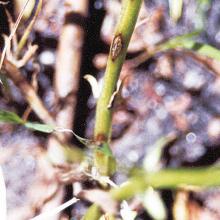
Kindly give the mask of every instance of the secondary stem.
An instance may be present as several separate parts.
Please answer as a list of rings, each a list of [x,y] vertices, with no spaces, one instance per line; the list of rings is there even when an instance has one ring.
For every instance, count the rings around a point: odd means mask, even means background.
[[[121,187],[111,191],[112,196],[116,199],[121,200],[130,198],[136,194],[145,191],[148,187],[159,188],[159,189],[164,188],[175,188],[188,185],[192,186],[207,187],[214,187],[220,185],[220,178],[218,178],[220,175],[220,168],[211,168],[193,168],[167,169],[163,170],[153,173],[143,173],[137,176],[130,179],[127,184],[125,184]]]
[[[106,72],[104,78],[104,83],[102,91],[99,99],[97,104],[94,137],[96,141],[105,142],[110,139],[111,129],[112,109],[108,107],[111,97],[116,89],[116,87],[119,76],[126,54],[128,45],[136,23],[142,1],[143,0],[123,0],[122,7],[122,11],[121,16],[118,23],[111,46],[107,64]]]

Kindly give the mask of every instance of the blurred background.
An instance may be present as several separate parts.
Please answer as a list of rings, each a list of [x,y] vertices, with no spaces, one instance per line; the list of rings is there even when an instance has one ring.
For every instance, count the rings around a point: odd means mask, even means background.
[[[121,73],[122,87],[114,105],[112,140],[111,146],[118,163],[118,169],[113,179],[116,184],[120,184],[127,180],[131,168],[143,166],[154,148],[160,149],[155,169],[168,168],[211,166],[218,165],[220,154],[220,8],[220,0],[183,0],[178,1],[146,0],[142,6],[138,21],[128,49],[128,54]],[[43,0],[41,10],[38,1],[29,1],[29,3],[7,50],[5,58],[18,68],[21,76],[5,73],[4,69],[0,72],[3,85],[0,89],[0,109],[14,112],[26,121],[49,123],[54,123],[59,127],[70,129],[81,137],[92,139],[96,101],[101,87],[109,49],[121,7],[121,0],[83,0],[79,1],[63,0]],[[57,206],[77,195],[80,201],[64,210],[56,219],[81,219],[90,204],[100,202],[98,196],[92,190],[100,188],[100,184],[82,173],[80,169],[84,157],[91,158],[91,153],[72,135],[65,133],[58,138],[53,135],[27,129],[23,126],[9,123],[0,123],[0,164],[3,170],[7,191],[7,199],[8,219],[19,220],[29,219],[42,212]],[[165,190],[155,191],[157,196],[143,195],[141,199],[137,197],[128,202],[137,215],[136,219],[216,220],[220,219],[220,190],[216,188],[207,190],[184,188],[180,190]],[[22,0],[0,2],[0,43],[2,52],[8,35],[13,32],[13,27],[26,1]],[[30,30],[24,45],[19,44],[29,26]],[[32,90],[36,96],[29,98],[27,94]],[[63,151],[63,145],[69,146]]]

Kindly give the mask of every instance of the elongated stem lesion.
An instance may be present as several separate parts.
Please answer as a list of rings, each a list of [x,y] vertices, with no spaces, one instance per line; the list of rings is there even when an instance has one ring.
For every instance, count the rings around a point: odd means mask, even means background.
[[[111,127],[112,109],[108,107],[111,97],[116,89],[116,87],[119,76],[126,54],[128,45],[136,23],[142,0],[124,0],[122,4],[122,9],[121,16],[117,25],[115,33],[113,39],[108,59],[107,66],[104,78],[104,83],[100,98],[99,99],[97,105],[96,114],[96,118],[94,134],[95,140],[107,142],[110,138],[111,132]]]

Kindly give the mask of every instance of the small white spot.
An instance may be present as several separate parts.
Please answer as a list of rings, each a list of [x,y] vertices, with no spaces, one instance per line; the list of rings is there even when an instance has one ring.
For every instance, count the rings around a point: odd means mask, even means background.
[[[189,143],[195,143],[197,139],[197,137],[195,133],[191,132],[187,134],[186,137],[186,141]]]
[[[197,90],[201,89],[201,88],[205,83],[205,77],[201,74],[198,72],[194,70],[189,70],[191,71],[186,72],[183,82],[183,86],[184,84],[185,88],[190,89]]]
[[[166,91],[166,89],[164,85],[160,83],[156,83],[155,86],[155,91],[157,95],[161,96],[165,95]]]
[[[132,162],[136,162],[137,161],[139,157],[137,152],[135,151],[130,151],[128,154],[128,159]]]
[[[220,120],[219,118],[215,118],[213,119],[209,122],[207,130],[208,130],[208,135],[212,138],[219,138],[220,136]]]
[[[55,53],[49,50],[47,50],[43,51],[39,56],[39,59],[42,64],[45,65],[54,65],[55,61]]]

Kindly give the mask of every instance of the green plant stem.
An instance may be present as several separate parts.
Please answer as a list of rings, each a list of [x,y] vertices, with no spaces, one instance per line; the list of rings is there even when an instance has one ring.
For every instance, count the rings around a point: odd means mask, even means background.
[[[118,23],[111,46],[111,47],[108,59],[107,66],[104,78],[104,83],[102,91],[99,99],[97,104],[95,125],[94,136],[95,140],[102,141],[104,142],[110,139],[111,127],[112,109],[108,107],[111,98],[113,94],[116,89],[116,86],[123,63],[125,59],[126,54],[128,45],[136,23],[142,1],[143,0],[123,0],[122,7],[122,11],[121,16]]]
[[[145,191],[149,186],[155,188],[175,188],[188,185],[192,186],[207,187],[211,187],[220,186],[220,168],[183,168],[181,169],[167,169],[152,173],[141,172],[139,175],[130,179],[126,185],[125,183],[122,187],[112,190],[111,193],[114,199],[121,200],[130,198],[136,194]]]

